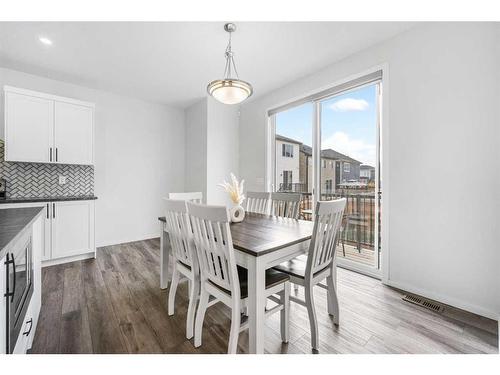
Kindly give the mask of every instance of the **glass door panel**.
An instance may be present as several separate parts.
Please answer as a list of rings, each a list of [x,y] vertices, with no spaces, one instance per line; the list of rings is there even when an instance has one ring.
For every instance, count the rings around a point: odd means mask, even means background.
[[[320,155],[319,182],[320,200],[330,200],[343,197],[347,199],[347,203],[337,251],[339,264],[359,270],[364,268],[379,269],[378,238],[376,232],[379,228],[377,221],[378,213],[378,188],[378,164],[379,83],[372,83],[319,101],[320,133]]]
[[[273,191],[279,192],[296,193],[302,193],[302,198],[300,208],[300,218],[310,220],[312,216],[312,204],[313,200],[312,196],[313,186],[312,155],[313,121],[313,103],[311,102],[275,114],[273,120],[275,129],[274,162],[274,176]]]

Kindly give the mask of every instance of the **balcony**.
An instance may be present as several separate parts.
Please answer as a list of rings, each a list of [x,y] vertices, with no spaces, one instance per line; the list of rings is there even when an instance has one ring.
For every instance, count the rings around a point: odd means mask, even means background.
[[[379,256],[375,250],[375,226],[376,214],[375,205],[377,201],[373,189],[367,190],[361,189],[357,186],[356,190],[350,189],[339,189],[334,193],[327,192],[321,194],[320,200],[332,200],[342,198],[347,199],[343,222],[337,249],[337,257],[344,258],[364,265],[371,266],[377,264],[375,256]],[[291,184],[280,184],[279,192],[298,192],[302,194],[300,209],[300,218],[306,220],[312,220],[312,194],[307,191],[307,184],[295,183]]]

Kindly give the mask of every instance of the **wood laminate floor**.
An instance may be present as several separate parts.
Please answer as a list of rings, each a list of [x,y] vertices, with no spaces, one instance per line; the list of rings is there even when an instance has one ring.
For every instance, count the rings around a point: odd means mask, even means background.
[[[166,302],[168,290],[159,290],[159,238],[98,249],[98,258],[43,268],[42,309],[31,353],[226,353],[230,323],[229,310],[220,303],[208,309],[205,320],[202,347],[196,350],[190,341],[185,339],[185,320],[188,302],[186,283],[180,284],[177,295],[175,316],[167,316]],[[377,280],[339,268],[338,283],[341,316],[339,327],[335,327],[326,311],[326,291],[318,287],[315,295],[319,322],[320,353],[498,353],[498,322],[449,307],[440,315],[401,300],[401,292],[383,285]],[[289,344],[282,344],[279,332],[279,314],[275,314],[267,321],[265,351],[271,353],[311,353],[309,327],[306,308],[291,303],[291,339]],[[244,331],[239,338],[239,352],[246,353],[248,336]]]

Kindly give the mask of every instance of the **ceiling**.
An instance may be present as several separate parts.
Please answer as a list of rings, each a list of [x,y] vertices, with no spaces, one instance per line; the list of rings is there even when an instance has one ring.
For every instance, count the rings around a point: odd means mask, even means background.
[[[227,35],[223,29],[223,22],[9,22],[0,22],[0,66],[143,99],[181,107],[185,107],[205,96],[205,89],[209,81],[220,78],[224,69],[224,53],[227,42]],[[255,98],[328,65],[358,51],[392,37],[412,27],[416,23],[402,22],[237,22],[237,30],[233,37],[233,51],[240,78],[253,84]],[[48,47],[39,41],[40,35],[49,38],[54,43]]]

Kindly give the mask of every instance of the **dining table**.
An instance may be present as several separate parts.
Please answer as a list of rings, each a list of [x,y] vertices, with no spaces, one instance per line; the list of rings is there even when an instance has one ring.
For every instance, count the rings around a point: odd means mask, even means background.
[[[264,353],[264,325],[266,304],[265,291],[265,270],[302,254],[307,253],[312,236],[314,223],[310,221],[246,212],[243,222],[230,224],[232,238],[237,264],[248,269],[248,301],[247,308],[249,335],[249,352],[257,354]],[[160,285],[162,289],[167,288],[171,276],[169,272],[170,245],[164,217],[159,217],[161,230],[160,245],[161,249],[160,260]],[[332,275],[331,282],[336,283],[336,266],[332,263]],[[328,299],[336,297],[328,295]],[[327,303],[330,310],[331,304]]]

